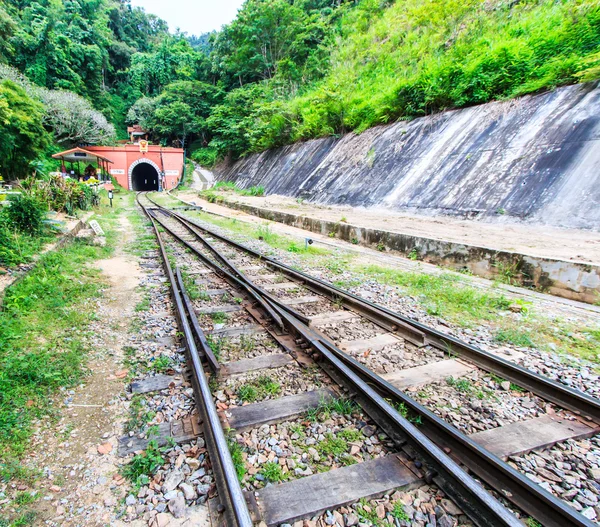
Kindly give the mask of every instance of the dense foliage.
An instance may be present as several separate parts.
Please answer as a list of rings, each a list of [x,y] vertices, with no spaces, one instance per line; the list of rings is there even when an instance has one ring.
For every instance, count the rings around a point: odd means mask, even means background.
[[[11,3],[0,16],[0,59],[17,68],[44,91],[24,87],[28,96],[58,110],[47,111],[42,122],[58,142],[108,142],[104,116],[123,134],[125,124],[138,124],[150,131],[152,141],[185,147],[195,160],[204,164],[305,139],[365,129],[375,125],[452,108],[506,98],[600,77],[600,5],[594,0],[246,0],[234,21],[219,31],[197,37],[168,33],[166,23],[123,0],[71,0],[67,2],[23,0]],[[85,109],[78,96],[85,97],[94,108]],[[85,122],[92,127],[69,126],[72,122]]]
[[[362,130],[403,118],[411,118],[447,109],[512,97],[575,82],[600,78],[600,4],[592,0],[542,0],[513,2],[480,0],[365,0],[347,3],[273,0],[247,0],[237,19],[214,37],[210,56],[213,69],[227,92],[222,103],[213,108],[207,121],[211,138],[208,147],[192,154],[198,162],[209,163],[229,155],[236,156],[305,139]]]
[[[319,43],[300,39],[311,51],[304,62],[296,44],[289,49],[277,45],[278,35],[272,30],[268,16],[249,16],[257,10],[278,12],[280,1],[248,0],[238,18],[218,36],[212,55],[213,62],[223,68],[221,76],[232,89],[234,71],[243,86],[228,93],[223,104],[216,107],[209,118],[213,135],[209,151],[196,153],[197,159],[238,155],[300,140],[364,129],[401,118],[410,118],[446,109],[511,97],[582,80],[600,78],[600,4],[590,0],[565,1],[547,0],[513,2],[474,0],[397,0],[393,2],[363,0],[356,5],[347,4],[333,11]],[[302,21],[299,27],[306,27],[306,20],[297,14],[285,20],[285,33],[294,39],[294,20]],[[273,57],[262,53],[273,45],[285,54]],[[230,38],[229,52],[219,40]],[[255,36],[243,44],[243,34]],[[225,58],[217,57],[223,51]]]
[[[46,132],[43,126],[43,106],[29,97],[24,89],[9,80],[5,80],[0,83],[0,174],[6,179],[15,179],[29,173],[30,163],[47,145],[48,139]]]

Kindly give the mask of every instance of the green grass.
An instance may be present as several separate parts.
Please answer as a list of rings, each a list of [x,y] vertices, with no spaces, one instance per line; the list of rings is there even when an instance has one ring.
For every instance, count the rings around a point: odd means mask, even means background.
[[[360,132],[373,126],[429,114],[446,109],[505,99],[582,80],[591,80],[600,77],[600,8],[595,0],[573,2],[546,0],[531,2],[492,2],[481,0],[400,0],[383,4],[378,0],[364,0],[353,9],[348,9],[339,22],[340,35],[332,46],[325,78],[293,92],[292,96],[278,100],[275,111],[268,100],[255,103],[255,113],[242,133],[252,137],[249,149],[255,151],[296,141],[354,131]],[[364,162],[367,167],[377,162],[376,155],[366,154]]]
[[[214,312],[216,313],[211,313],[210,316],[212,320],[215,324],[224,323],[228,320],[228,316],[227,313],[223,312]]]
[[[0,261],[0,266],[4,267],[13,268],[20,264],[32,262],[37,254],[43,249],[45,245],[56,240],[56,234],[46,228],[40,235],[28,235],[0,225]]]
[[[346,440],[339,436],[337,437],[330,433],[325,435],[325,439],[318,443],[316,446],[317,451],[321,454],[327,456],[338,457],[342,456],[346,452],[348,448],[348,444]]]
[[[165,355],[161,355],[157,358],[151,362],[151,367],[155,372],[162,373],[172,368],[172,359]]]
[[[456,379],[451,376],[446,379],[447,384],[456,388],[459,392],[466,393],[470,393],[474,388],[471,382],[467,379]]]
[[[212,336],[213,335],[207,335],[206,338],[208,344],[217,360],[220,360],[223,350],[226,345],[226,339]]]
[[[187,294],[192,301],[197,300],[207,301],[210,300],[210,296],[206,294],[206,290],[202,287],[196,283],[194,277],[182,269],[181,272],[183,283]],[[174,270],[176,263],[174,259],[171,264]]]
[[[425,307],[429,314],[436,315],[463,326],[469,326],[482,320],[490,320],[495,319],[499,311],[508,309],[510,302],[505,296],[498,292],[474,288],[466,283],[462,277],[447,272],[440,275],[429,275],[424,273],[405,271],[374,265],[357,267],[357,271],[381,283],[398,286],[405,293],[416,297]]]
[[[110,243],[104,248],[92,245],[82,239],[76,239],[59,250],[44,255],[35,269],[6,292],[3,308],[0,314],[0,457],[22,454],[29,437],[32,419],[47,415],[49,398],[62,386],[72,386],[82,379],[87,349],[83,333],[94,310],[94,299],[99,296],[104,283],[99,271],[91,265],[95,260],[109,256],[112,250],[109,221],[102,221]]]
[[[309,421],[314,422],[326,420],[330,418],[333,413],[336,413],[340,415],[350,415],[359,410],[358,405],[350,399],[346,398],[338,398],[336,399],[322,399],[317,407],[307,410],[306,416]]]
[[[122,473],[138,490],[141,486],[149,484],[150,479],[165,462],[164,455],[166,448],[159,448],[156,441],[151,440],[143,453],[135,455],[129,463],[122,468]]]
[[[228,446],[232,459],[238,478],[241,483],[246,473],[245,463],[243,457],[243,451],[241,445],[233,438],[228,438]]]
[[[127,432],[134,431],[141,431],[147,424],[153,420],[156,415],[154,411],[149,410],[148,406],[144,404],[144,396],[140,394],[135,394],[132,398],[130,402],[128,419],[125,424],[125,429]]]
[[[346,428],[339,432],[338,432],[337,436],[342,439],[348,442],[355,442],[361,440],[363,436],[359,430],[354,429],[350,428]]]
[[[254,196],[259,197],[264,195],[265,191],[264,186],[253,186],[246,189],[242,189],[238,188],[236,184],[232,182],[227,182],[221,181],[216,183],[209,191],[204,191],[205,195],[215,194],[210,191],[230,191],[235,192],[241,195],[248,196]]]
[[[530,333],[528,331],[518,328],[500,328],[496,333],[494,338],[497,342],[504,343],[509,343],[519,347],[534,347],[535,344],[531,337]]]
[[[36,496],[29,492],[25,491],[21,492],[18,492],[14,500],[15,503],[20,506],[26,505],[32,503],[36,500]]]
[[[147,311],[150,307],[150,298],[146,297],[136,304],[135,309],[136,312],[142,312]]]
[[[270,395],[276,395],[280,393],[281,387],[279,383],[275,381],[269,376],[264,375],[256,379],[246,383],[240,386],[237,391],[237,394],[240,399],[245,402],[252,402],[261,400]]]
[[[278,463],[272,462],[267,462],[261,467],[260,474],[264,476],[266,480],[272,483],[280,482],[284,480],[284,475],[281,467]]]
[[[340,256],[330,252],[321,254],[321,249],[310,246],[307,253],[299,252],[298,257],[304,259],[312,267],[323,267],[335,275],[350,271],[353,276],[332,282],[344,289],[352,289],[369,280],[398,287],[401,294],[410,296],[431,315],[439,317],[457,326],[470,328],[488,324],[497,342],[530,347],[529,341],[542,350],[572,355],[600,364],[600,325],[581,326],[563,320],[551,319],[523,299],[509,300],[499,288],[484,289],[471,286],[467,277],[451,273],[431,275],[420,272],[404,271],[380,265],[361,265],[353,263],[351,255],[345,254]],[[266,234],[272,248],[284,250],[304,248],[300,243],[284,236],[276,235],[268,228],[259,229],[243,222],[215,217],[204,213],[197,213],[198,218],[230,230],[236,235],[254,238]],[[518,319],[500,316],[500,312],[506,312],[512,303],[520,304],[523,308]]]
[[[304,240],[298,240],[288,236],[280,234],[274,232],[269,223],[265,223],[257,226],[234,219],[228,219],[215,216],[195,210],[190,216],[194,216],[206,222],[229,230],[236,234],[260,240],[274,248],[299,254],[307,257],[320,256],[327,256],[331,254],[331,251],[314,245],[306,245]],[[212,191],[204,191],[199,194],[210,202],[211,200],[207,198],[207,193]]]
[[[409,522],[410,518],[404,509],[404,504],[399,501],[394,502],[392,511],[390,513],[396,520],[401,521]]]

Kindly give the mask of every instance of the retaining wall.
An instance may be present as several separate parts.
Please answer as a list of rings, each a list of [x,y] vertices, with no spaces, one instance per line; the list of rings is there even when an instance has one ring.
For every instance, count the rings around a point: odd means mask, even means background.
[[[282,147],[244,158],[231,165],[216,167],[218,179],[234,181],[243,188],[262,184],[268,193],[302,198],[314,203],[375,207],[431,215],[450,215],[499,222],[525,221],[564,227],[600,230],[600,89],[597,82],[560,88],[548,93],[441,113],[436,115],[374,128],[359,135],[348,134],[340,138],[324,138]]]
[[[220,204],[249,213],[268,220],[279,222],[309,231],[335,237],[357,244],[365,245],[382,250],[393,250],[420,260],[458,270],[466,270],[478,276],[510,282],[514,285],[520,285],[566,298],[594,304],[600,299],[600,266],[582,262],[576,262],[536,257],[515,252],[499,251],[493,249],[362,227],[346,223],[333,222],[315,218],[272,210],[219,199]]]

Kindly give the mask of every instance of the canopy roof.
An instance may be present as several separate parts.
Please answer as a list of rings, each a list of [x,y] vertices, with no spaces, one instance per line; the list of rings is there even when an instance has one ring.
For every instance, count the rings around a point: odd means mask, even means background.
[[[114,163],[111,160],[103,156],[87,150],[78,147],[55,154],[52,157],[56,159],[60,159],[71,162],[76,161],[81,161],[96,162],[100,160],[109,163]]]

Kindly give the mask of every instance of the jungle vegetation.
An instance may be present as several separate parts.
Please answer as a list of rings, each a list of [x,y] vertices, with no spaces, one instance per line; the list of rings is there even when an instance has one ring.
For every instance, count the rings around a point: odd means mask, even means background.
[[[184,146],[193,158],[204,165],[301,140],[362,130],[373,126],[453,108],[509,98],[600,77],[600,4],[595,0],[246,0],[234,21],[217,31],[197,37],[170,31],[165,22],[122,0],[16,0],[0,4],[0,85],[0,138],[5,128],[12,134],[21,127],[23,110],[33,117],[23,131],[23,143],[32,134],[40,138],[27,152],[9,154],[30,159],[53,143],[109,142],[124,133],[125,124],[139,123],[150,131],[154,142]],[[80,136],[64,129],[66,118],[59,122],[42,108],[52,103],[62,109],[77,106],[65,103],[67,97],[78,97],[80,111],[75,120],[107,121]]]

